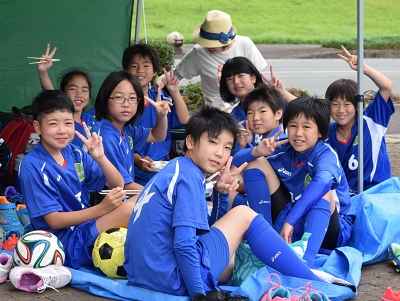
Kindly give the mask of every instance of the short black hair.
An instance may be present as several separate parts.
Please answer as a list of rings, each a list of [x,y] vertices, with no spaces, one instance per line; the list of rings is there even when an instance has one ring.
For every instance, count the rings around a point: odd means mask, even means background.
[[[74,106],[72,100],[63,92],[59,90],[45,90],[40,92],[37,96],[34,97],[32,104],[32,110],[33,120],[37,120],[40,123],[46,115],[56,112],[56,111],[74,113]]]
[[[242,105],[245,113],[247,114],[248,109],[251,104],[255,102],[261,102],[267,104],[275,115],[278,110],[284,111],[285,103],[283,97],[277,89],[273,88],[266,84],[261,84],[247,94],[243,101]],[[282,121],[282,117],[279,121],[281,123]]]
[[[328,100],[314,97],[305,96],[301,96],[291,101],[286,108],[283,115],[283,126],[286,131],[288,123],[293,119],[297,117],[302,114],[305,118],[313,120],[317,126],[318,130],[321,135],[321,140],[325,142],[326,136],[327,137],[330,119],[330,108]]]
[[[110,116],[109,115],[109,110],[108,105],[110,96],[118,84],[124,80],[128,80],[132,85],[135,91],[137,96],[140,100],[137,106],[137,113],[126,123],[133,125],[137,119],[139,117],[143,114],[144,108],[144,96],[143,91],[141,85],[139,81],[135,76],[130,73],[126,71],[116,71],[109,74],[102,84],[96,98],[95,103],[96,120],[99,121],[103,118],[108,120]]]
[[[160,68],[160,65],[159,58],[155,50],[150,45],[139,42],[139,43],[130,46],[125,49],[123,54],[122,61],[122,68],[127,71],[131,62],[134,57],[134,56],[138,55],[143,58],[147,57],[151,60],[153,67],[154,72],[158,72]]]
[[[220,95],[223,101],[227,103],[234,103],[235,99],[235,95],[232,94],[229,90],[226,82],[227,78],[238,74],[245,73],[251,76],[255,76],[256,80],[255,86],[263,83],[263,80],[258,69],[254,65],[250,60],[244,57],[239,56],[227,60],[224,64],[222,68],[220,83]]]
[[[334,101],[335,99],[339,98],[339,97],[351,102],[357,111],[358,106],[356,97],[355,96],[357,93],[357,84],[354,80],[341,78],[331,83],[327,89],[325,94],[325,98],[330,102]]]
[[[218,137],[223,131],[227,131],[233,135],[233,146],[235,146],[237,141],[237,136],[241,133],[237,122],[232,115],[215,107],[206,105],[193,112],[188,122],[185,127],[185,138],[190,135],[192,138],[194,143],[198,142],[203,134],[207,133],[209,137]],[[186,142],[183,147],[183,151],[186,152],[187,150]]]

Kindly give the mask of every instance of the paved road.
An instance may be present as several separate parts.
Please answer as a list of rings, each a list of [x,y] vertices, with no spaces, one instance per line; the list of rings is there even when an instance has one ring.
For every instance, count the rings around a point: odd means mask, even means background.
[[[330,83],[340,78],[349,78],[355,80],[357,79],[357,72],[349,68],[347,63],[340,59],[330,58],[322,59],[267,59],[268,64],[273,66],[275,74],[282,80],[287,88],[294,87],[306,90],[312,95],[324,96],[326,90]],[[400,59],[369,58],[364,61],[374,68],[378,70],[391,79],[394,84],[393,92],[400,95]],[[370,90],[376,90],[376,86],[368,77],[364,76],[364,87],[363,91]],[[180,85],[186,85],[190,82],[197,82],[201,79],[199,76],[189,80],[183,79]],[[262,72],[269,76],[269,67]],[[176,65],[181,59],[175,59]]]
[[[275,74],[283,81],[286,87],[295,87],[303,90],[307,90],[309,94],[313,95],[324,96],[326,90],[330,83],[340,78],[349,78],[357,81],[357,72],[350,69],[347,63],[340,59],[268,59],[268,64],[273,66]],[[400,59],[378,59],[370,58],[365,60],[366,63],[377,70],[378,70],[391,79],[394,84],[393,93],[400,93]],[[364,86],[363,91],[370,90],[377,90],[376,86],[368,77],[364,76]]]

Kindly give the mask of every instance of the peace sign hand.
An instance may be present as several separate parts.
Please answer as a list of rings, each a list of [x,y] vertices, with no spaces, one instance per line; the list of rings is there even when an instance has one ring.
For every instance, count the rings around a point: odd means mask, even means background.
[[[347,56],[340,55],[342,54],[337,54],[338,57],[342,59],[348,63],[351,69],[356,70],[357,70],[358,66],[358,58],[356,55],[352,55],[342,44],[341,48],[344,52],[346,55]]]
[[[260,74],[264,81],[268,83],[269,86],[274,88],[280,92],[282,94],[286,93],[287,92],[283,82],[274,74],[273,66],[271,65],[270,64],[270,69],[271,79],[268,78],[265,74],[261,73]]]
[[[247,162],[244,163],[238,168],[233,171],[231,171],[231,166],[233,157],[231,155],[226,164],[221,170],[222,174],[219,177],[214,187],[215,190],[222,194],[226,194],[238,188],[240,180],[240,174],[245,167],[247,166]]]
[[[241,131],[241,134],[237,137],[241,149],[246,148],[244,147],[248,144],[246,143],[251,143],[253,140],[253,136],[251,131],[250,130],[249,125],[247,119],[246,122],[246,128],[243,127],[242,124],[239,123],[239,127]]]
[[[161,88],[158,88],[158,91],[156,101],[154,101],[145,95],[145,99],[152,104],[156,111],[158,119],[161,119],[164,118],[170,111],[171,113],[170,106],[173,106],[172,102],[161,100]]]
[[[282,132],[282,130],[279,130],[274,136],[267,138],[263,139],[257,146],[253,148],[252,153],[254,156],[258,157],[265,156],[263,157],[272,155],[277,147],[287,143],[289,139],[286,139],[276,142],[276,140]]]
[[[87,138],[85,138],[82,134],[75,130],[75,134],[80,138],[87,148],[89,153],[94,160],[99,159],[103,157],[104,155],[104,149],[102,143],[102,137],[98,135],[98,134],[94,132],[91,134],[85,122],[83,122],[82,125],[84,129]]]
[[[168,73],[165,68],[163,68],[163,72],[167,81],[166,86],[169,92],[179,92],[179,79],[175,76],[174,75],[173,68],[172,64],[170,67],[170,71]]]
[[[45,54],[42,54],[41,57],[46,59],[44,63],[37,64],[38,70],[39,71],[43,72],[47,72],[51,67],[53,63],[52,60],[53,57],[57,49],[57,47],[54,47],[51,53],[49,53],[50,51],[50,44],[48,43],[46,47],[46,51]]]

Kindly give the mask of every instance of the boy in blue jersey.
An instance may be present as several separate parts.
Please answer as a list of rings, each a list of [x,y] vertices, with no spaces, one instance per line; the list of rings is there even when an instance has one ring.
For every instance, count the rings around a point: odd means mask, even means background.
[[[188,295],[192,298],[198,293],[204,293],[213,289],[218,289],[218,281],[226,281],[230,271],[228,265],[240,242],[245,239],[260,260],[284,274],[307,279],[320,280],[290,248],[263,217],[246,206],[240,206],[228,211],[228,203],[229,193],[237,187],[238,180],[236,176],[247,164],[242,165],[234,172],[230,171],[231,160],[230,153],[240,131],[237,124],[231,115],[217,108],[205,107],[193,114],[186,126],[185,156],[173,160],[149,181],[138,198],[128,226],[128,232],[125,247],[125,261],[124,266],[128,275],[128,284],[176,295]],[[221,173],[214,187],[212,213],[208,217],[205,196],[205,174],[212,174],[218,171]]]
[[[292,101],[287,107],[283,115],[283,126],[287,131],[288,139],[276,143],[280,130],[272,138],[263,139],[258,146],[245,149],[235,155],[233,163],[236,167],[246,161],[251,161],[243,172],[244,184],[249,206],[265,217],[288,244],[300,239],[304,232],[312,233],[309,239],[306,251],[303,258],[312,269],[315,257],[320,249],[328,251],[340,246],[346,245],[350,237],[354,216],[350,211],[350,196],[348,190],[348,185],[342,168],[335,152],[329,145],[324,144],[328,129],[329,121],[329,105],[326,100],[301,97]]]
[[[285,103],[281,93],[276,89],[265,84],[261,84],[256,88],[248,93],[244,98],[241,106],[246,115],[246,130],[238,138],[241,149],[245,148],[247,143],[252,143],[253,146],[258,145],[259,141],[256,142],[251,138],[253,133],[262,139],[274,136],[279,130],[283,129],[281,124]],[[236,191],[231,193],[232,207],[234,207],[240,204],[247,204],[247,198],[241,193],[245,193],[243,185]],[[279,139],[286,139],[286,134],[282,130]]]
[[[390,178],[391,178],[391,167],[389,158],[386,147],[385,136],[390,119],[395,110],[392,101],[390,97],[393,84],[387,77],[364,63],[364,74],[368,76],[377,86],[379,90],[376,94],[374,99],[363,112],[363,149],[364,171],[363,188],[368,189]],[[330,102],[330,108],[331,116],[334,121],[330,125],[326,142],[330,144],[337,153],[344,170],[352,194],[358,194],[358,134],[357,101],[354,96],[357,94],[357,83],[350,79],[339,79],[332,83],[327,90],[325,96]],[[342,46],[346,56],[338,54],[339,57],[346,61],[352,70],[357,70],[358,66],[357,61],[357,56],[352,55]]]
[[[185,103],[179,91],[179,81],[177,77],[173,75],[172,65],[169,73],[164,68],[164,73],[166,80],[166,86],[171,96],[162,91],[161,96],[162,100],[173,102],[170,113],[167,114],[168,122],[167,134],[164,141],[156,143],[146,143],[141,150],[137,150],[134,156],[134,166],[135,182],[144,185],[156,174],[155,170],[151,168],[155,164],[152,162],[160,160],[164,161],[169,160],[169,154],[171,146],[171,135],[170,130],[174,128],[183,128],[189,118],[189,114]],[[130,46],[125,49],[122,60],[123,69],[133,74],[139,81],[142,87],[143,94],[153,100],[156,100],[157,94],[157,90],[148,88],[153,78],[157,73],[160,67],[159,59],[157,54],[153,48],[149,45],[140,43]],[[146,128],[152,128],[156,124],[157,118],[157,114],[153,106],[146,100],[143,113],[134,125],[138,126],[142,126]]]
[[[105,156],[102,143],[102,138],[93,133],[91,136],[88,129],[84,123],[87,139],[74,130],[74,106],[70,98],[63,92],[51,90],[41,92],[33,101],[32,110],[35,130],[41,137],[41,142],[25,156],[21,163],[19,174],[22,190],[32,225],[37,230],[44,230],[55,234],[63,244],[66,254],[65,265],[74,268],[93,266],[91,253],[94,242],[100,233],[110,228],[118,226],[126,227],[133,209],[134,201],[124,201],[125,193],[122,189],[123,180],[121,175]],[[104,185],[114,187],[99,205],[90,207],[89,202],[88,191],[101,191]],[[71,143],[74,135],[78,135],[88,149],[88,153]]]

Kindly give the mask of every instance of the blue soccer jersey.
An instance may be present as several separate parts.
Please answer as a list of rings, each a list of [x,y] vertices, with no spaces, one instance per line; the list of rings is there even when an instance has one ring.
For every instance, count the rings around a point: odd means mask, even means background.
[[[331,147],[319,140],[313,149],[304,154],[297,153],[289,143],[276,148],[274,155],[268,157],[268,160],[288,190],[291,197],[291,208],[287,213],[285,220],[296,228],[300,221],[304,219],[310,208],[331,189],[335,201],[337,210],[339,214],[341,233],[341,238],[337,240],[340,245],[345,245],[350,237],[354,215],[350,209],[350,196],[348,188],[348,184],[336,153]],[[246,161],[250,161],[254,159],[251,155],[251,148],[240,151],[234,158],[233,165],[239,166]],[[321,188],[311,190],[306,188],[313,181],[313,187]]]
[[[91,115],[87,113],[82,113],[81,118],[81,120],[85,122],[90,131],[94,124],[94,121]],[[75,121],[74,120],[75,130],[77,131],[81,134],[86,138],[86,134],[82,125],[83,124]],[[76,135],[75,134],[74,138],[71,143],[76,145],[86,150],[86,148],[84,145],[84,144],[80,138]]]
[[[66,247],[69,234],[73,231],[74,227],[52,230],[42,216],[55,212],[69,212],[82,210],[90,206],[89,197],[89,192],[94,191],[101,191],[106,183],[105,177],[101,169],[95,161],[85,152],[80,148],[72,144],[61,150],[65,162],[64,166],[60,166],[40,143],[22,159],[19,174],[22,191],[29,214],[32,226],[36,229],[44,230],[54,233]]]
[[[154,143],[146,143],[143,148],[137,151],[141,156],[147,156],[155,160],[164,160],[168,158],[171,146],[171,135],[170,130],[174,128],[185,128],[180,122],[175,110],[174,106],[170,107],[171,111],[167,116],[168,120],[168,127],[165,140],[160,142]],[[155,109],[149,102],[145,106],[142,116],[136,121],[135,126],[141,126],[147,128],[152,128],[155,126],[157,119],[157,114]],[[157,96],[157,90],[149,89],[148,92],[149,98],[155,101]],[[170,97],[162,91],[162,99],[172,101]]]
[[[179,268],[174,247],[174,228],[180,226],[194,227],[198,235],[208,232],[209,228],[207,209],[207,203],[205,199],[205,179],[200,169],[189,158],[181,157],[173,160],[165,167],[145,186],[136,203],[128,227],[128,232],[125,247],[125,261],[124,265],[128,274],[128,284],[148,288],[175,295],[187,295],[187,290]]]
[[[124,185],[134,182],[134,152],[139,149],[142,149],[150,133],[150,128],[146,128],[127,125],[124,126],[121,133],[110,121],[103,119],[95,123],[91,130],[101,136],[102,136],[105,155],[121,174],[124,180]]]
[[[394,107],[391,98],[386,102],[377,91],[375,98],[364,111],[363,122],[363,130],[364,140],[363,138],[364,181],[363,185],[365,190],[386,180],[391,178],[391,167],[389,158],[386,147],[385,136],[391,115],[394,113]],[[330,123],[328,135],[326,142],[331,145],[338,155],[346,176],[351,193],[358,193],[358,122],[357,116],[355,122],[351,130],[351,134],[346,141],[338,141],[336,134],[337,130],[337,122]]]

